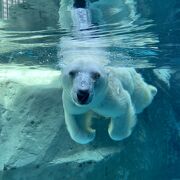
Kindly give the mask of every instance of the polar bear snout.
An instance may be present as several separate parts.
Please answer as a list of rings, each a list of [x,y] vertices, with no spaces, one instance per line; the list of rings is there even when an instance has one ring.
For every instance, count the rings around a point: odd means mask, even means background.
[[[86,105],[90,103],[91,103],[91,102],[93,98],[93,94],[94,94],[91,89],[79,89],[75,92],[74,93],[73,98],[76,104],[82,105]]]
[[[77,99],[80,104],[87,104],[89,102],[89,98],[90,94],[89,90],[78,90],[77,93]]]
[[[83,105],[89,104],[92,100],[93,96],[93,92],[94,84],[91,77],[89,73],[85,72],[80,72],[78,73],[77,73],[73,80],[72,92],[73,94],[73,100],[74,100],[76,104]]]

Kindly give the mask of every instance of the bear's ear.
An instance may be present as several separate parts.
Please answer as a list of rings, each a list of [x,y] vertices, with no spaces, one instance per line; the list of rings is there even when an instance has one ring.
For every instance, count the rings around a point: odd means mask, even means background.
[[[157,88],[151,85],[149,85],[150,91],[153,97],[154,96],[157,94]]]

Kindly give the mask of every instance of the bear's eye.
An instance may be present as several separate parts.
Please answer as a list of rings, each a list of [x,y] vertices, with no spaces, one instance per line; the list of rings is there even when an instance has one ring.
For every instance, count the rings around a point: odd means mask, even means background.
[[[95,80],[99,79],[101,75],[100,74],[99,72],[96,72],[92,73],[92,78]]]
[[[72,77],[74,77],[76,73],[76,71],[73,71],[73,70],[69,72],[69,75]]]

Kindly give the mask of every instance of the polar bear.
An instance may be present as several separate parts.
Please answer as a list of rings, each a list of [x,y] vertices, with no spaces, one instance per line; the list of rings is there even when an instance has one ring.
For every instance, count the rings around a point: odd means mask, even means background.
[[[62,96],[64,109],[66,126],[72,139],[78,143],[82,144],[86,144],[90,142],[95,138],[96,130],[91,128],[91,119],[94,112],[104,117],[110,118],[110,123],[108,128],[108,132],[111,139],[118,141],[125,139],[131,134],[132,130],[136,123],[136,114],[142,112],[152,101],[158,90],[153,86],[146,83],[141,76],[141,75],[136,72],[134,68],[126,68],[124,67],[116,68],[105,66],[92,60],[77,59],[68,64],[63,68],[61,77],[63,90]]]

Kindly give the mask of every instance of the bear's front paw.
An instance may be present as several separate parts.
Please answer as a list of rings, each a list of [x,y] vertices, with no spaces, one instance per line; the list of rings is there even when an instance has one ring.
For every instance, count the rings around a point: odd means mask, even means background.
[[[94,140],[96,133],[96,131],[92,129],[90,131],[86,132],[77,132],[75,135],[71,136],[73,140],[80,144],[86,144]]]
[[[116,141],[120,141],[130,136],[132,131],[130,129],[125,131],[126,130],[120,131],[116,131],[109,129],[108,132],[111,139]]]

